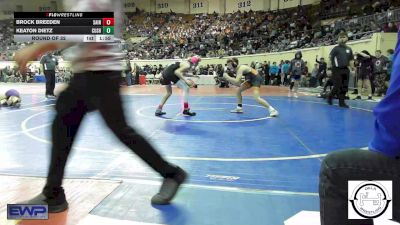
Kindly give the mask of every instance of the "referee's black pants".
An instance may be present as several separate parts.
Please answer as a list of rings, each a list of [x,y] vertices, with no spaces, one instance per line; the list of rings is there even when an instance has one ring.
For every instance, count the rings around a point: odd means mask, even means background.
[[[123,110],[121,98],[119,93],[121,76],[121,71],[98,71],[94,72],[86,72],[74,75],[68,87],[60,94],[56,104],[56,114],[52,126],[52,138],[51,161],[49,168],[47,180],[43,193],[48,196],[58,196],[63,195],[62,181],[67,160],[82,121],[86,114],[91,111],[98,110],[108,127],[118,138],[123,143],[163,177],[171,177],[176,174],[177,168],[171,165],[161,157],[161,156],[145,138],[134,129],[127,124]]]
[[[330,94],[330,98],[332,98],[336,95],[337,95],[339,100],[339,104],[341,105],[345,103],[345,96],[348,90],[348,86],[349,80],[350,70],[347,68],[332,68],[332,76],[331,78],[333,83],[333,87]]]
[[[54,95],[55,83],[55,70],[45,70],[44,73],[46,80],[46,95]]]

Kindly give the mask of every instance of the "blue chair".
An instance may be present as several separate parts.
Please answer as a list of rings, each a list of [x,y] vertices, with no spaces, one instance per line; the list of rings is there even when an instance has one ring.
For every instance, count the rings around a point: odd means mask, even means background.
[[[46,81],[45,76],[44,75],[40,75],[36,74],[34,77],[34,82],[37,83],[45,83]]]

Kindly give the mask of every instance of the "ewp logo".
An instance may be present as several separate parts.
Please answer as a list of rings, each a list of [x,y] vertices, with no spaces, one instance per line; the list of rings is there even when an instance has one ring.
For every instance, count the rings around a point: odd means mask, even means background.
[[[27,219],[40,220],[44,220],[48,219],[48,205],[40,205],[20,204],[7,204],[7,219],[10,220]]]

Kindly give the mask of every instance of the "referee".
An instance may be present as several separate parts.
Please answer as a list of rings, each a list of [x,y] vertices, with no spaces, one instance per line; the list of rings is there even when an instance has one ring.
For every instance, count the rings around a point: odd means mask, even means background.
[[[41,70],[42,70],[45,76],[46,80],[46,92],[45,94],[46,98],[51,97],[57,97],[54,95],[55,83],[55,70],[58,63],[57,59],[53,56],[51,52],[49,52],[41,58],[40,62],[41,66]]]
[[[27,202],[28,204],[43,205],[48,205],[48,213],[63,212],[69,207],[62,184],[66,165],[79,131],[80,126],[86,115],[95,110],[99,112],[108,127],[122,143],[126,145],[132,153],[136,153],[139,157],[164,178],[159,192],[152,197],[151,203],[157,205],[169,204],[176,194],[181,184],[186,180],[187,174],[180,168],[167,162],[156,150],[151,143],[134,128],[128,125],[125,115],[120,92],[121,73],[125,69],[122,63],[123,55],[120,46],[122,35],[122,1],[110,0],[95,1],[91,0],[64,0],[66,10],[79,12],[94,11],[101,11],[114,12],[115,18],[115,42],[81,43],[61,43],[43,42],[30,45],[16,52],[15,59],[21,71],[25,72],[27,62],[46,52],[64,49],[72,46],[75,50],[71,60],[71,68],[74,74],[67,88],[60,93],[55,106],[56,115],[54,117],[51,130],[52,134],[52,144],[50,162],[46,184],[41,193]]]
[[[345,102],[345,96],[348,90],[349,74],[350,74],[349,65],[354,65],[354,58],[352,50],[346,43],[348,40],[347,34],[344,32],[340,32],[338,39],[338,45],[333,48],[330,54],[330,59],[332,67],[332,74],[333,88],[327,99],[329,105],[332,105],[333,97],[337,94],[339,101],[339,106],[345,108],[350,108]]]

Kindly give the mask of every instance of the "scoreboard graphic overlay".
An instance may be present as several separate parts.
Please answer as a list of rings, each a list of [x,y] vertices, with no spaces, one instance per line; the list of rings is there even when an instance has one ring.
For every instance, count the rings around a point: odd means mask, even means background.
[[[19,42],[42,42],[46,41],[59,42],[114,42],[114,12],[14,12],[14,41]]]

